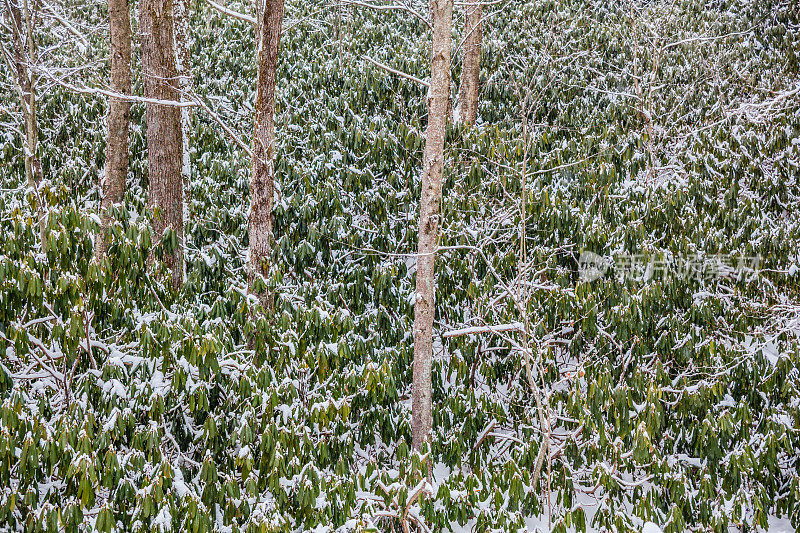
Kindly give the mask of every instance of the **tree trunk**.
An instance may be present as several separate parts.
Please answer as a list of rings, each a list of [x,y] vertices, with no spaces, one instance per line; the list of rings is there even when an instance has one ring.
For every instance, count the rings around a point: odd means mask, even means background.
[[[29,187],[36,187],[41,179],[41,165],[37,155],[38,136],[36,102],[36,77],[28,66],[35,64],[36,49],[33,34],[32,14],[27,1],[22,1],[22,10],[16,0],[7,0],[6,4],[8,8],[12,27],[13,51],[13,58],[16,81],[23,113],[25,136],[25,164],[26,180]]]
[[[108,241],[107,231],[111,221],[107,210],[110,205],[120,203],[124,195],[129,164],[128,151],[128,137],[130,117],[130,102],[111,97],[107,114],[107,123],[108,133],[106,151],[105,174],[102,182],[101,215],[101,229],[96,238],[95,253],[96,258],[102,259],[107,251]],[[108,5],[109,12],[111,57],[110,86],[111,91],[123,94],[131,94],[131,26],[128,0],[109,0]]]
[[[274,152],[275,130],[274,119],[276,84],[276,71],[281,30],[284,8],[284,0],[264,0],[264,5],[259,1],[259,19],[258,74],[250,192],[248,285],[252,293],[255,281],[268,275],[272,243],[272,218],[274,179]],[[269,294],[260,295],[261,302],[268,307],[272,304]]]
[[[433,33],[431,83],[428,98],[428,122],[423,160],[416,277],[414,340],[412,427],[413,433],[413,449],[418,450],[428,440],[432,424],[431,395],[432,334],[435,306],[435,255],[437,251],[443,176],[444,145],[450,84],[451,31],[453,0],[431,0],[431,10],[433,17]]]
[[[178,84],[174,49],[174,24],[172,0],[140,0],[140,21],[142,61],[146,97],[170,102],[170,104],[146,103],[146,132],[148,149],[149,205],[154,210],[153,229],[159,240],[167,228],[172,228],[177,235],[177,243],[174,250],[165,257],[165,262],[172,272],[172,284],[176,289],[182,284],[183,270],[183,186],[181,179],[182,163],[182,148],[180,110],[174,103],[179,99]]]
[[[189,94],[192,88],[191,49],[189,26],[190,9],[189,0],[174,0],[173,7],[174,12],[175,52],[176,70],[179,78],[180,100],[185,103],[190,100]],[[192,107],[185,106],[180,108],[181,122],[182,156],[182,169],[181,173],[183,192],[183,201],[182,206],[184,222],[190,219],[188,207],[190,198],[189,189],[191,174],[190,145]],[[185,275],[185,262],[184,264],[184,277]]]
[[[474,4],[465,6],[465,32],[466,38],[464,55],[462,65],[461,81],[458,100],[457,121],[471,126],[475,123],[477,116],[479,89],[479,82],[483,26],[482,21],[483,12],[481,3]]]

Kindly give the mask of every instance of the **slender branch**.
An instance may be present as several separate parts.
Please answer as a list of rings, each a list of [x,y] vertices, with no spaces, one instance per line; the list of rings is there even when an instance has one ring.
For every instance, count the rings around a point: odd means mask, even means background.
[[[234,141],[238,145],[252,158],[253,154],[251,148],[242,140],[235,133],[229,126],[225,124],[223,120],[206,105],[196,94],[193,93],[189,95],[193,102],[207,113]]]
[[[719,40],[722,39],[750,34],[755,30],[755,26],[744,31],[736,32],[715,36],[701,36],[683,39],[681,40],[666,44],[663,48],[668,49],[686,44],[700,42],[700,43]]]
[[[376,61],[368,56],[363,56],[365,59],[374,65],[393,74],[397,75],[416,82],[426,87],[430,88],[430,83],[426,81],[422,80],[404,72],[394,69],[386,65]]]
[[[165,106],[180,107],[193,107],[198,106],[198,103],[191,101],[184,101],[162,100],[158,99],[134,96],[99,88],[78,86],[58,79],[52,75],[48,75],[48,78],[65,88],[75,92],[83,94],[100,95],[111,97],[121,100],[136,103],[151,103]]]
[[[376,4],[355,0],[344,0],[344,3],[347,4],[361,7],[365,7],[381,11],[404,11],[411,14],[421,21],[432,31],[433,27],[427,18],[411,7],[403,4]]]
[[[71,33],[82,43],[84,47],[88,48],[90,44],[86,37],[69,22],[66,18],[56,11],[56,9],[48,3],[44,2],[43,4],[47,11],[67,29]]]
[[[442,338],[448,338],[483,333],[495,333],[509,331],[524,331],[525,328],[523,323],[516,323],[471,327],[453,330],[442,334]]]
[[[217,3],[212,0],[208,0],[208,3],[216,10],[224,14],[249,23],[255,25],[256,25],[256,19],[253,17],[230,9]]]

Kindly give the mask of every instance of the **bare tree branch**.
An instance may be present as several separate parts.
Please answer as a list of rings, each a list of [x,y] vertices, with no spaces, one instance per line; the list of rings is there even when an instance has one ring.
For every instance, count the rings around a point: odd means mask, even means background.
[[[411,7],[404,4],[377,4],[356,0],[343,0],[343,3],[356,6],[369,8],[381,11],[404,11],[409,13],[421,21],[432,31],[433,27],[427,18]]]
[[[208,0],[208,2],[213,8],[222,13],[254,25],[256,25],[256,20],[254,17],[232,10],[221,5],[217,3],[212,0]]]
[[[430,87],[430,83],[426,81],[420,79],[410,74],[394,69],[371,58],[367,56],[362,57],[374,65],[393,74],[400,76],[413,81],[422,85],[426,87]]]

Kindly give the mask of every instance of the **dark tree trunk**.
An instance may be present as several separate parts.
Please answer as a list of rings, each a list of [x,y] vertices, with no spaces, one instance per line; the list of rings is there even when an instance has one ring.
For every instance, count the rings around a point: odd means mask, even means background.
[[[146,106],[146,131],[148,150],[149,205],[155,212],[152,228],[159,239],[167,228],[172,228],[177,236],[177,245],[170,255],[165,256],[165,262],[172,272],[172,283],[175,288],[181,286],[183,275],[183,203],[181,113],[175,102],[179,100],[178,81],[175,61],[173,0],[140,0],[140,25],[145,94],[147,98],[161,100],[165,104],[148,102]]]
[[[16,0],[6,0],[11,25],[13,46],[13,58],[16,82],[20,98],[23,113],[25,137],[25,164],[26,180],[29,187],[35,187],[41,179],[41,165],[37,155],[38,140],[36,88],[36,76],[29,66],[36,63],[36,47],[33,34],[33,14],[27,2],[22,2],[22,10]]]
[[[272,244],[272,218],[274,179],[274,165],[276,72],[284,6],[283,0],[264,0],[263,4],[259,3],[257,28],[259,28],[258,74],[253,145],[252,173],[250,187],[249,240],[250,255],[248,269],[248,284],[252,293],[256,279],[268,276]],[[272,298],[268,293],[260,295],[261,302],[267,307],[271,306]]]
[[[96,240],[95,252],[98,259],[103,259],[108,245],[107,231],[110,224],[110,217],[106,209],[111,205],[119,203],[123,200],[129,163],[128,150],[128,137],[130,117],[130,103],[126,100],[110,97],[107,115],[107,137],[105,173],[102,183],[101,214],[101,228]],[[128,95],[131,91],[131,26],[128,0],[108,0],[109,13],[111,56],[110,89],[114,92]]]
[[[432,330],[435,307],[435,258],[438,245],[440,207],[442,196],[444,145],[450,87],[451,45],[451,33],[453,0],[431,0],[431,10],[433,17],[433,34],[431,83],[428,101],[428,120],[424,153],[419,226],[415,299],[412,426],[413,448],[419,450],[429,438],[432,423],[431,388],[432,344]]]
[[[458,101],[457,121],[468,125],[472,125],[476,122],[479,97],[479,84],[482,40],[483,26],[482,21],[483,11],[480,2],[473,5],[465,5],[465,33],[466,37]]]

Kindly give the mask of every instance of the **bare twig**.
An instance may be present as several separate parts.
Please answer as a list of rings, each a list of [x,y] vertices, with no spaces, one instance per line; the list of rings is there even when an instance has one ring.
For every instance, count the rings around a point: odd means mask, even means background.
[[[412,15],[422,22],[432,31],[433,29],[432,25],[427,18],[411,7],[404,4],[376,4],[368,2],[356,0],[344,0],[345,4],[369,8],[381,11],[404,11]]]
[[[394,69],[371,58],[367,56],[364,56],[364,60],[365,59],[374,65],[393,74],[397,75],[416,82],[428,88],[430,87],[430,83],[426,81],[420,79],[410,74]]]
[[[224,14],[249,23],[255,25],[257,21],[254,17],[232,10],[215,2],[212,0],[208,0],[209,5],[219,12]]]

